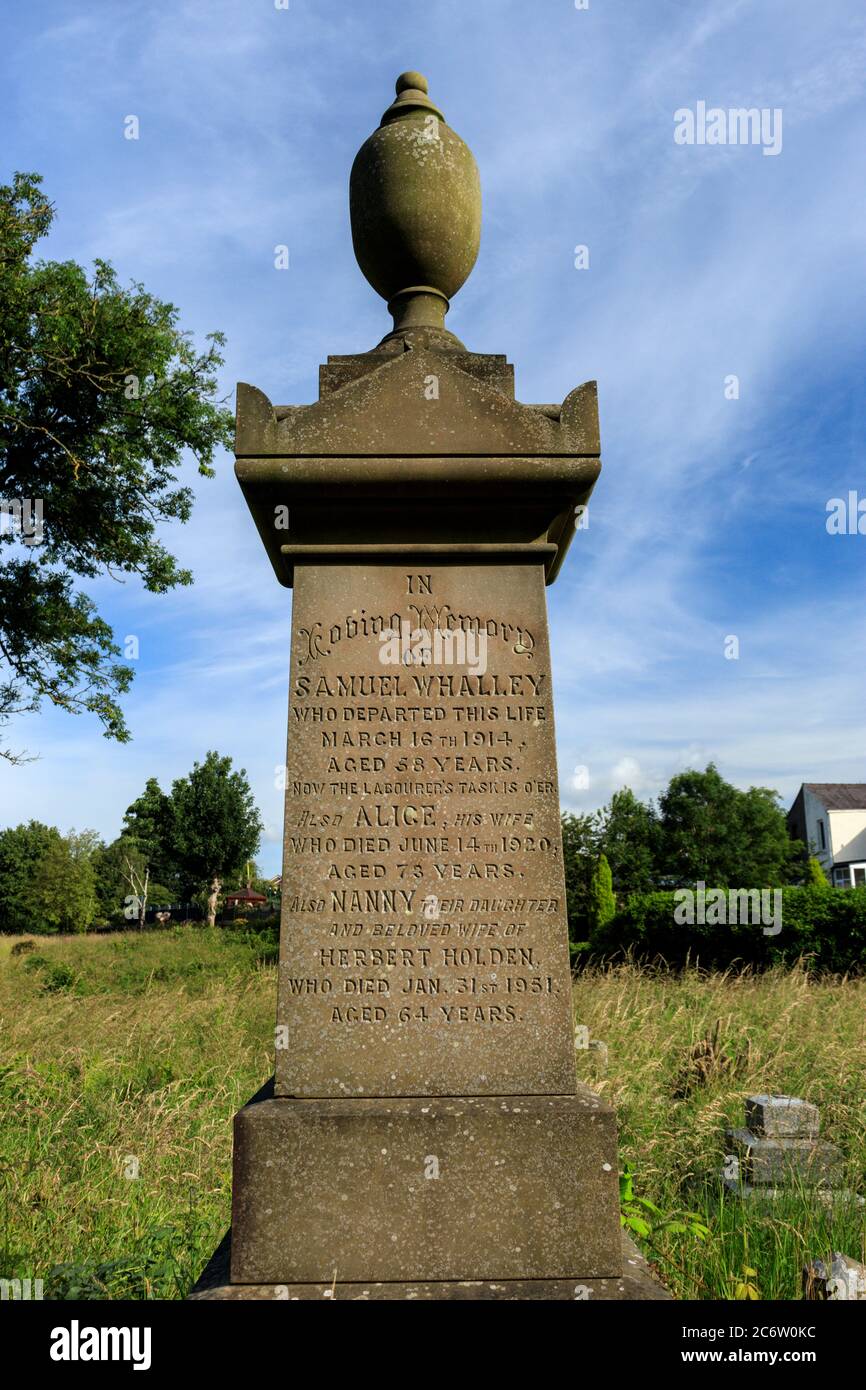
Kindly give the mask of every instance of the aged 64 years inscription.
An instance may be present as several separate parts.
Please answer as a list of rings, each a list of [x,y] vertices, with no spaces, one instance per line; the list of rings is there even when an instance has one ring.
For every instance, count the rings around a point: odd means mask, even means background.
[[[283,910],[276,1060],[276,1094],[298,1098],[571,1094],[575,1083],[567,938],[543,570],[540,563],[449,565],[427,561],[410,570],[406,556],[398,563],[298,566],[295,577],[287,766]]]

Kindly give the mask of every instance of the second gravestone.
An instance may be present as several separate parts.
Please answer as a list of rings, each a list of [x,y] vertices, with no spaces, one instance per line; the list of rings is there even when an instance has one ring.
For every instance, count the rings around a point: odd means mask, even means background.
[[[502,356],[470,353],[443,325],[448,302],[473,267],[480,233],[480,195],[474,159],[429,99],[424,78],[411,72],[351,171],[351,212],[356,255],[368,280],[388,299],[395,327],[372,352],[332,358],[321,368],[320,401],[307,407],[274,407],[258,389],[238,388],[237,474],[279,581],[294,588],[275,1080],[236,1116],[230,1283],[216,1260],[197,1297],[662,1297],[633,1253],[624,1260],[619,1221],[616,1135],[613,1111],[576,1078],[545,588],[555,577],[600,468],[595,385],[578,386],[560,407],[523,405],[514,400],[513,369]]]

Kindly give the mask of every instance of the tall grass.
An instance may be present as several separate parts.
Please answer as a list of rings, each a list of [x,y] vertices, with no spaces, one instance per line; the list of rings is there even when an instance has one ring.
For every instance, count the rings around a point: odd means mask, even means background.
[[[33,950],[12,956],[16,938],[0,938],[0,1277],[42,1278],[46,1297],[176,1298],[184,1296],[230,1221],[231,1117],[271,1072],[276,988],[273,942],[266,937],[198,926],[144,934],[38,939]],[[728,1299],[746,1282],[763,1298],[798,1298],[802,1263],[836,1249],[864,1259],[864,1215],[856,1206],[828,1208],[807,1191],[761,1207],[722,1197],[712,1175],[723,1165],[725,1124],[741,1124],[743,1097],[753,1091],[783,1091],[818,1102],[826,1134],[845,1151],[848,1187],[862,1187],[866,1155],[866,981],[810,979],[799,970],[750,975],[655,972],[627,965],[584,972],[575,981],[575,1016],[610,1048],[604,1072],[595,1053],[578,1053],[579,1074],[617,1107],[621,1161],[634,1167],[636,1191],[668,1214],[686,1208],[703,1213],[710,1232],[704,1243],[683,1232],[660,1236],[645,1248],[678,1297]],[[739,1073],[723,1066],[690,1085],[689,1052],[719,1021],[723,1051],[741,1060]]]
[[[738,1283],[750,1284],[763,1299],[800,1298],[802,1265],[835,1249],[864,1261],[866,1217],[856,1202],[827,1204],[816,1192],[799,1188],[778,1201],[744,1201],[724,1195],[718,1177],[725,1160],[724,1128],[743,1125],[743,1098],[759,1091],[798,1095],[820,1106],[823,1136],[840,1146],[845,1162],[844,1187],[863,1192],[866,1169],[866,980],[812,978],[801,969],[776,968],[763,974],[687,970],[678,974],[626,965],[583,972],[575,980],[575,1018],[610,1048],[604,1071],[594,1052],[578,1052],[579,1074],[615,1106],[620,1130],[620,1160],[634,1168],[636,1190],[666,1213],[685,1208],[705,1215],[710,1233],[704,1242],[682,1233],[646,1250],[679,1298],[731,1298]],[[732,1063],[711,1068],[705,1079],[689,1061],[696,1044],[713,1033],[719,1020],[720,1051]],[[744,1265],[757,1271],[747,1279],[740,1278]]]
[[[0,1194],[0,1276],[43,1278],[45,1297],[183,1297],[227,1225],[230,1200],[231,1117],[270,1073],[276,972],[261,958],[273,953],[256,939],[193,928],[112,937],[39,939],[35,953],[11,958],[12,939],[0,941],[0,1025],[3,1041],[0,1081],[2,1190]],[[58,990],[53,984],[59,966],[72,971],[73,982]]]

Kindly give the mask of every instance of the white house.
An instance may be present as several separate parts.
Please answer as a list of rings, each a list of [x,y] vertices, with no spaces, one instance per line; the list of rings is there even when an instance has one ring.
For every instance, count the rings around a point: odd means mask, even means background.
[[[826,784],[803,784],[787,816],[788,829],[793,838],[802,840],[819,861],[835,886],[852,887],[866,884],[866,783],[830,783]]]

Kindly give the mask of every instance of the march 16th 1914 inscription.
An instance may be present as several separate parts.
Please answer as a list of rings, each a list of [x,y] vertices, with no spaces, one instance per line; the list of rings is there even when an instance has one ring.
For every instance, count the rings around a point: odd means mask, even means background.
[[[574,1084],[567,938],[543,576],[540,566],[501,565],[430,565],[415,573],[403,563],[296,568],[286,787],[284,908],[277,1029],[277,1094],[300,1096],[381,1096],[564,1093]]]

